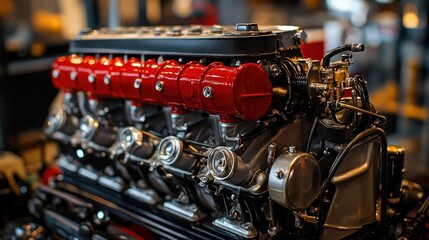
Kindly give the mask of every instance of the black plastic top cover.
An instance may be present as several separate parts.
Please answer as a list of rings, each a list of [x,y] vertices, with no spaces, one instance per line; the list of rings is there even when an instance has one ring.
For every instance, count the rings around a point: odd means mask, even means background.
[[[234,57],[270,55],[289,49],[295,49],[305,41],[306,35],[304,31],[298,27],[292,26],[258,26],[254,23],[250,24],[245,24],[241,23],[236,26],[182,26],[142,27],[124,27],[112,29],[107,28],[94,30],[88,29],[81,32],[75,39],[71,40],[70,47],[70,52],[75,53],[123,54],[169,55],[184,56]]]

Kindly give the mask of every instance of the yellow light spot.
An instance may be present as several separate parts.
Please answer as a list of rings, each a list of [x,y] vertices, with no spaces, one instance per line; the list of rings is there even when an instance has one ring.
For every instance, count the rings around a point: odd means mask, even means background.
[[[404,27],[410,29],[414,29],[419,27],[420,23],[419,19],[417,6],[413,3],[409,2],[410,3],[406,3],[404,7],[404,11],[402,21]]]

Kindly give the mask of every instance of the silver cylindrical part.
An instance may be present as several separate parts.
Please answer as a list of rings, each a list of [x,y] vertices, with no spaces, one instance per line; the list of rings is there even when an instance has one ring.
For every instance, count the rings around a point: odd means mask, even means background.
[[[307,208],[311,205],[317,196],[320,187],[321,175],[319,166],[314,156],[307,153],[299,152],[294,150],[289,152],[284,152],[279,155],[272,166],[270,171],[268,184],[270,197],[279,204],[291,210],[299,210]]]
[[[173,167],[184,170],[189,170],[195,163],[195,158],[194,158],[183,152],[184,148],[184,142],[178,138],[173,136],[169,136],[161,140],[158,146],[158,158],[164,165]]]
[[[110,147],[115,141],[115,133],[113,129],[109,128],[105,128],[100,125],[99,121],[92,117],[87,115],[82,117],[79,124],[79,137],[81,142],[86,144],[87,143],[93,143],[103,147]]]
[[[220,146],[211,150],[208,155],[207,162],[207,166],[210,173],[215,179],[233,184],[239,185],[245,183],[249,178],[252,174],[250,169],[248,165],[244,163],[240,156],[239,156],[233,151],[229,148],[224,146]]]
[[[123,149],[128,153],[136,156],[142,158],[149,158],[153,153],[153,144],[150,144],[152,143],[146,141],[144,137],[143,132],[134,127],[126,127],[121,133],[120,140],[120,144]]]
[[[68,115],[65,110],[64,110],[60,108],[57,108],[52,110],[49,114],[46,122],[45,131],[48,135],[51,135],[56,132],[60,132],[70,136],[76,131],[76,127],[74,123],[73,124],[72,116]]]

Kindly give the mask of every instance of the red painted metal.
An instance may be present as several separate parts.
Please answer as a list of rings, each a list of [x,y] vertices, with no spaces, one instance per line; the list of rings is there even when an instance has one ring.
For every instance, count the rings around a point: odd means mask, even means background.
[[[237,67],[231,67],[219,65],[209,68],[202,80],[201,85],[201,93],[207,87],[211,88],[212,93],[212,97],[202,97],[204,108],[209,112],[213,114],[228,115],[233,115],[242,119],[253,120],[260,118],[268,109],[270,105],[272,96],[272,86],[264,70],[258,65],[254,63],[248,63]]]
[[[109,67],[110,77],[110,92],[112,97],[119,98],[124,98],[127,96],[122,92],[121,83],[121,73],[123,69],[124,64],[124,60],[120,57],[116,57],[112,59],[110,69]]]
[[[56,166],[50,166],[44,170],[42,174],[42,178],[41,179],[44,184],[47,185],[59,175],[62,174],[62,171],[60,167]]]
[[[125,64],[121,58],[110,59],[102,56],[98,60],[93,57],[85,57],[82,61],[69,60],[73,57],[65,57],[66,61],[60,58],[53,64],[53,70],[60,70],[59,78],[52,78],[55,87],[62,89],[73,89],[87,92],[98,97],[105,97],[122,98],[130,100],[136,104],[141,103],[149,103],[172,107],[176,113],[182,113],[186,110],[203,110],[211,114],[219,114],[225,119],[232,119],[239,118],[245,120],[254,120],[263,116],[270,106],[272,95],[272,85],[264,70],[256,63],[247,63],[237,67],[226,66],[221,63],[213,63],[207,66],[195,62],[191,62],[180,65],[176,60],[170,60],[160,63],[152,59],[142,63],[136,58],[129,59]],[[64,72],[70,71],[72,65],[78,70],[78,85],[72,85]],[[94,78],[94,82],[89,81],[90,73]],[[105,76],[109,76],[109,80],[106,84]],[[80,62],[74,65],[70,62]],[[206,95],[202,94],[206,89]]]
[[[95,57],[91,56],[85,56],[82,61],[77,68],[77,83],[79,90],[90,93],[95,93],[95,77],[93,73],[95,69],[95,65],[96,61]],[[91,75],[92,79],[93,78],[92,82],[89,80]]]
[[[159,102],[156,89],[156,79],[160,71],[163,67],[165,65],[169,63],[170,62],[165,62],[158,64],[156,60],[152,59],[147,61],[141,66],[143,67],[141,77],[142,79],[142,83],[140,91],[141,91],[141,95],[144,96],[145,102],[153,103],[155,104],[159,104]]]
[[[171,61],[166,61],[163,65],[159,70],[155,82],[154,88],[156,89],[158,83],[162,85],[162,89],[156,90],[157,97],[159,104],[167,106],[181,106],[182,104],[180,97],[181,94],[178,87],[178,84],[180,80],[180,75],[183,70],[186,69],[186,65],[181,66],[175,60],[169,60]],[[144,101],[144,95],[143,98]]]
[[[191,109],[204,109],[202,101],[203,95],[200,83],[202,78],[205,74],[207,70],[216,65],[217,64],[212,64],[206,67],[196,62],[191,62],[184,66],[186,69],[182,73],[179,82],[178,89],[181,94],[181,100],[184,105]]]
[[[141,99],[140,92],[140,87],[142,79],[140,77],[142,66],[141,62],[137,59],[135,58],[131,58],[125,63],[124,64],[121,72],[120,81],[122,93],[124,94],[126,99],[133,100],[137,101]],[[138,83],[135,82],[140,82]]]
[[[97,62],[96,60],[93,73],[95,78],[94,88],[95,86],[94,94],[107,97],[112,95],[112,93],[110,87],[111,81],[110,70],[112,63],[112,62],[109,58],[104,56],[99,58]]]
[[[59,71],[59,73],[57,77],[55,79],[53,75],[53,80],[54,86],[57,86],[62,89],[72,90],[79,90],[76,79],[73,79],[72,76],[75,75],[77,79],[77,67],[82,63],[83,59],[80,57],[76,55],[70,55],[72,56],[59,57],[56,59],[53,65],[53,69],[52,74],[55,70]]]

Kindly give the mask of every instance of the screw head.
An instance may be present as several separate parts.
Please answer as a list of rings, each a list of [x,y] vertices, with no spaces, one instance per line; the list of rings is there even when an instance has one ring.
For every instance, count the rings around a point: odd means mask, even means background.
[[[208,181],[208,178],[205,176],[200,176],[199,178],[198,176],[199,181],[198,183],[200,187],[204,187]]]
[[[202,32],[202,27],[198,25],[194,25],[196,26],[191,26],[189,30],[189,32],[196,34],[201,34]]]
[[[208,178],[206,176],[203,176],[199,177],[199,180],[204,183],[207,183],[208,182]]]
[[[198,208],[194,205],[190,206],[189,209],[190,211],[195,213],[196,212],[198,211]]]
[[[157,60],[158,65],[159,64],[161,64],[165,61],[164,60],[163,56],[159,56]]]
[[[52,77],[54,78],[58,78],[60,73],[60,70],[56,69],[55,68],[52,72]]]
[[[141,84],[141,80],[142,81],[140,78],[136,78],[138,79],[135,79],[134,84],[134,88],[136,88],[136,89],[140,88]]]
[[[104,77],[104,79],[103,79],[105,84],[108,85],[110,84],[110,75],[106,74]]]
[[[298,31],[294,34],[293,39],[294,43],[298,45],[305,45],[307,41],[307,35],[304,31],[300,30]]]
[[[244,229],[247,230],[251,229],[252,225],[251,223],[247,222],[245,223],[244,223],[240,226]]]
[[[203,96],[206,98],[211,98],[213,94],[212,92],[212,88],[208,86],[205,86],[203,89]]]
[[[216,26],[212,26],[210,30],[211,33],[222,33],[223,31],[223,27],[218,25],[214,25]]]
[[[278,169],[275,173],[275,176],[280,179],[281,179],[285,176],[284,175],[283,171],[279,170]]]
[[[270,66],[270,70],[273,76],[276,77],[280,76],[281,75],[281,71],[279,67],[275,64],[274,64]]]
[[[236,31],[258,31],[258,24],[254,23],[240,23],[236,24]]]
[[[93,74],[89,74],[88,77],[88,82],[93,83],[94,83],[95,79],[95,75]]]
[[[156,89],[158,91],[162,91],[163,89],[163,82],[161,81],[160,81],[156,82],[155,90]]]
[[[77,72],[73,71],[71,72],[70,73],[70,79],[72,80],[76,80],[77,74]]]

